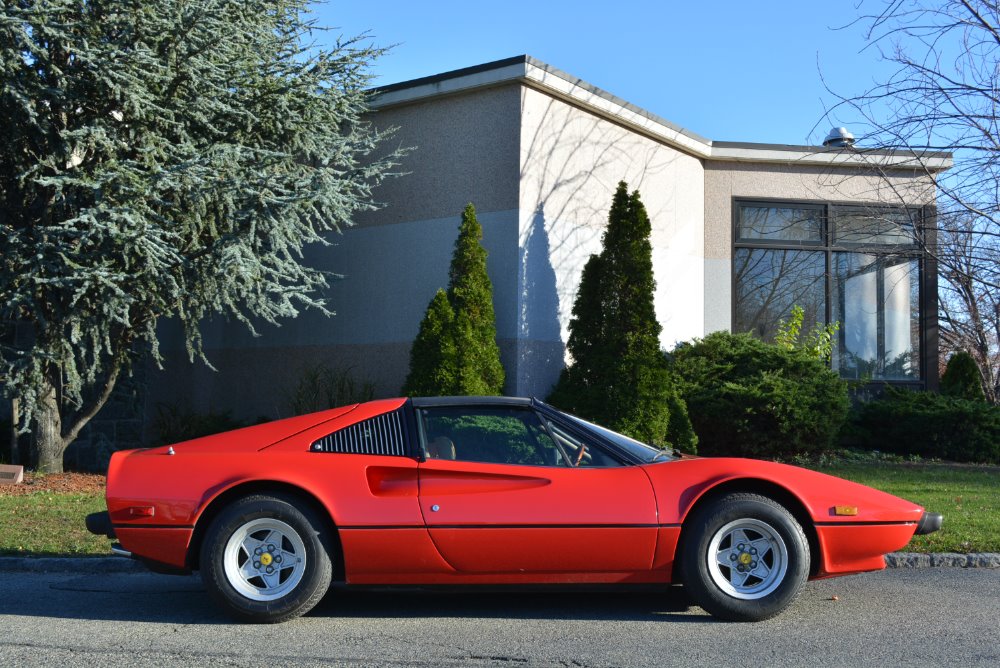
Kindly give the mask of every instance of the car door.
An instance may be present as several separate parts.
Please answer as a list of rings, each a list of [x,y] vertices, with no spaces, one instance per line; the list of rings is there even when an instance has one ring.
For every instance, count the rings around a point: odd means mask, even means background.
[[[418,465],[420,507],[431,539],[443,558],[460,573],[528,573],[635,572],[651,568],[657,535],[655,499],[647,475],[638,467],[628,466],[592,444],[580,443],[574,452],[553,430],[553,425],[528,406],[431,406],[417,409],[420,438],[428,457]]]

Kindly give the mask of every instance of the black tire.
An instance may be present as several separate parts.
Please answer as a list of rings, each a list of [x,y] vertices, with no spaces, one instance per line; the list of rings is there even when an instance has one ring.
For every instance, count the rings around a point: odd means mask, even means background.
[[[809,543],[802,528],[788,510],[770,498],[754,494],[740,493],[725,496],[700,508],[685,521],[686,530],[679,555],[681,580],[693,601],[712,615],[730,621],[760,621],[777,615],[792,603],[808,577],[810,562]]]
[[[328,591],[332,576],[332,539],[328,523],[312,508],[290,496],[276,495],[254,495],[240,499],[224,509],[210,524],[201,547],[200,564],[202,578],[211,597],[231,615],[242,621],[258,623],[277,623],[302,615],[314,607]],[[254,556],[253,545],[258,543],[259,556]]]

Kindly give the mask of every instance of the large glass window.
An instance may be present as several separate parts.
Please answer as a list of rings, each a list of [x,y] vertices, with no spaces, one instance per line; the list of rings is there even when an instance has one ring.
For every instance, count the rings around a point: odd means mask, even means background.
[[[795,304],[805,311],[804,327],[832,322],[840,323],[831,364],[846,378],[907,381],[920,380],[920,258],[915,238],[920,211],[898,208],[811,204],[738,202],[736,208],[734,262],[734,331],[751,332],[765,340],[773,340],[781,321],[787,318]]]

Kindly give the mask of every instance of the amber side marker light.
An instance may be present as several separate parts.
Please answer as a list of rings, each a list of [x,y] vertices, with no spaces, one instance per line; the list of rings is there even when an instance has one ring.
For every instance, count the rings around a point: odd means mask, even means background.
[[[839,505],[834,507],[834,514],[838,516],[854,516],[858,515],[858,507],[854,506]]]

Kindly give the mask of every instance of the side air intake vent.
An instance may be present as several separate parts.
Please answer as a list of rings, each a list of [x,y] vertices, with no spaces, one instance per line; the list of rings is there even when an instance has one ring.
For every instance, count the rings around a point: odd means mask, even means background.
[[[403,431],[403,419],[401,409],[390,413],[377,416],[342,429],[323,437],[312,444],[311,451],[351,454],[363,454],[404,456],[406,452]]]

